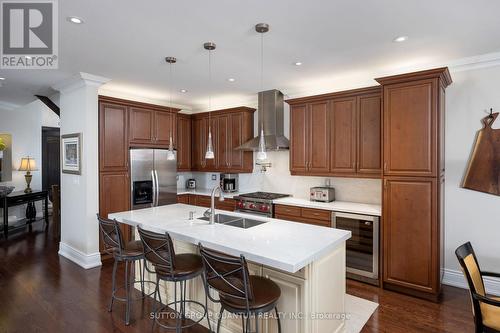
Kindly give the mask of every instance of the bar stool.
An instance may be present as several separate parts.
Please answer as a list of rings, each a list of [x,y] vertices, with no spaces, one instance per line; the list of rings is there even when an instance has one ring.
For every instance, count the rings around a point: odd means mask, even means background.
[[[193,300],[186,300],[186,282],[203,274],[203,266],[201,256],[189,253],[177,254],[175,252],[172,240],[168,233],[163,234],[150,231],[143,229],[139,225],[138,230],[142,243],[146,260],[153,265],[155,271],[150,271],[146,264],[146,269],[151,273],[156,273],[156,286],[154,296],[155,301],[157,293],[161,305],[162,302],[159,287],[159,282],[162,281],[174,282],[174,300],[156,310],[153,308],[154,315],[153,328],[155,323],[166,329],[175,330],[179,332],[184,329],[188,328],[197,324],[207,317],[209,330],[211,333],[211,328],[210,321],[208,317],[207,305],[208,299],[205,294],[205,305]],[[196,321],[184,324],[186,304],[197,304],[203,311],[203,316]],[[173,305],[176,316],[176,322],[175,326],[170,326],[160,323],[158,314]],[[180,283],[180,300],[177,300],[177,283]],[[177,310],[179,304],[179,311]]]
[[[141,241],[134,241],[124,244],[123,238],[119,224],[116,220],[112,220],[101,217],[97,214],[101,234],[105,252],[113,256],[114,260],[112,279],[112,293],[108,311],[111,312],[115,300],[126,302],[126,307],[125,324],[130,325],[130,306],[131,300],[145,299],[144,287],[144,283],[149,281],[144,281],[145,258]],[[116,275],[117,267],[119,262],[125,262],[125,282],[123,287],[116,289]],[[140,283],[141,287],[142,297],[132,299],[130,296],[130,288],[136,283]],[[130,282],[130,274],[135,266],[135,261],[139,261],[140,271],[140,280],[136,282],[135,277]],[[125,289],[125,298],[119,297],[116,294],[118,290],[123,288]]]
[[[243,333],[250,333],[250,317],[254,315],[256,326],[256,333],[258,333],[258,316],[271,311],[274,309],[276,315],[278,327],[278,332],[281,333],[281,324],[277,307],[277,303],[281,295],[281,291],[278,285],[270,279],[255,275],[250,275],[248,270],[247,263],[243,254],[239,257],[232,256],[216,251],[205,248],[199,242],[199,247],[203,262],[204,270],[204,280],[207,294],[211,301],[216,302],[221,304],[217,327],[217,333],[219,332],[223,313],[227,311],[233,314],[242,316],[242,323]],[[210,288],[216,291],[220,294],[218,300],[212,298],[209,292]]]

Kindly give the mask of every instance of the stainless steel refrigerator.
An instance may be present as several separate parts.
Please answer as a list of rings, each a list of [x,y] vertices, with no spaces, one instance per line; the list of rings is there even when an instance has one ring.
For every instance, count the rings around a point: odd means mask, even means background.
[[[176,203],[177,191],[176,172],[177,174],[177,160],[167,160],[167,150],[163,149],[130,149],[131,177],[131,205],[132,209],[138,209],[166,205]]]

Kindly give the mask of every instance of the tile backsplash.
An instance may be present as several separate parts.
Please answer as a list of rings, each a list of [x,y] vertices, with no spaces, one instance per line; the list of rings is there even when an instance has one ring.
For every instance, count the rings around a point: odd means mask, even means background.
[[[259,166],[255,166],[253,174],[239,174],[239,188],[240,192],[260,190],[264,191],[290,194],[298,198],[309,199],[309,189],[314,186],[320,186],[325,184],[327,177],[291,176],[289,169],[289,151],[273,151],[268,153],[268,158],[272,165],[266,172],[262,173]],[[330,183],[335,189],[336,201],[345,201],[376,204],[381,204],[382,188],[381,179],[369,179],[351,178],[329,177]],[[187,179],[192,178],[196,179],[198,188],[212,188],[219,183],[219,173],[188,172],[179,174],[177,188],[184,188]],[[216,180],[212,180],[212,175],[216,175]]]

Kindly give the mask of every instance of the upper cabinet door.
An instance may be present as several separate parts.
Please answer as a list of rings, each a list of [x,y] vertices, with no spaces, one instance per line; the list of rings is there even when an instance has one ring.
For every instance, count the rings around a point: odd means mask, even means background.
[[[328,173],[329,169],[329,157],[330,145],[329,134],[328,109],[329,105],[328,101],[309,104],[308,129],[309,133],[308,137],[309,141],[308,146],[309,153],[308,160],[308,170],[311,172]]]
[[[130,143],[141,144],[149,144],[155,141],[155,134],[153,121],[154,119],[154,111],[135,107],[130,107]]]
[[[154,123],[155,129],[155,144],[167,147],[170,143],[170,134],[172,135],[172,139],[176,137],[176,114],[172,112],[159,111],[155,111]],[[177,146],[177,145],[174,139],[174,145]]]
[[[308,163],[308,150],[307,146],[308,142],[308,117],[307,106],[305,105],[293,105],[290,109],[290,172],[303,172],[307,171]]]
[[[177,115],[177,138],[176,142],[177,152],[177,167],[178,171],[189,171],[191,168],[191,143],[192,145],[191,136],[191,128],[192,122],[190,116],[182,115]]]
[[[427,79],[405,83],[393,84],[384,86],[384,175],[431,176],[437,176],[437,125],[438,121],[437,102],[437,95],[438,79]]]
[[[244,113],[235,113],[230,116],[231,131],[230,140],[230,162],[231,168],[236,170],[244,168],[244,151],[234,149],[244,143],[244,130],[243,126],[244,118]]]
[[[216,156],[218,168],[222,170],[230,169],[231,152],[230,141],[230,117],[227,113],[222,115],[218,115],[215,120],[218,126],[218,137],[217,135],[218,142]]]
[[[356,172],[356,124],[356,97],[331,101],[330,128],[330,171],[333,173],[340,173],[355,174]]]
[[[381,98],[380,94],[376,94],[369,96],[362,96],[358,97],[358,155],[357,172],[361,174],[381,174],[381,121]]]
[[[99,154],[100,158],[99,163],[101,171],[126,171],[128,168],[128,109],[126,106],[104,102],[99,103]]]
[[[193,142],[192,149],[192,168],[198,171],[203,169],[205,160],[204,159],[204,155],[206,147],[205,142],[205,122],[200,118],[198,119],[194,118],[192,124],[192,138]]]

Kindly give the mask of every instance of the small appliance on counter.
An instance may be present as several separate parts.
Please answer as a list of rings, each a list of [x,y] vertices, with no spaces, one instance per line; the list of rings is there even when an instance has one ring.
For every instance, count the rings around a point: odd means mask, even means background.
[[[239,178],[238,174],[227,174],[221,173],[220,176],[220,185],[223,191],[226,192],[237,192],[238,190],[238,178]]]
[[[186,188],[189,189],[196,189],[196,180],[194,179],[188,179],[186,183]]]
[[[335,200],[335,190],[333,187],[325,186],[320,186],[316,187],[312,187],[310,190],[310,201],[327,202],[331,202]]]

